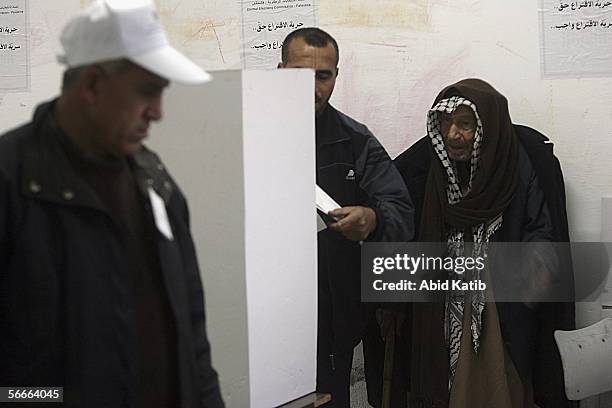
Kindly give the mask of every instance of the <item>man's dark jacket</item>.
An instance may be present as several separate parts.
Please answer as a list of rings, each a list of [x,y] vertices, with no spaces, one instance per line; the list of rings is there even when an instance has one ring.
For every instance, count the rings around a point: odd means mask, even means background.
[[[135,329],[133,301],[129,285],[125,248],[121,245],[115,225],[93,190],[72,170],[57,139],[50,136],[44,125],[50,110],[50,103],[37,108],[33,121],[2,136],[0,142],[0,386],[64,386],[65,407],[132,407],[134,399],[134,347]],[[202,285],[190,231],[187,205],[183,196],[155,154],[145,149],[131,159],[139,189],[148,204],[147,187],[151,186],[164,201],[174,239],[168,239],[157,231],[157,247],[160,265],[176,331],[179,395],[183,407],[223,407],[216,372],[211,366],[209,345],[206,332]],[[145,210],[152,223],[151,205],[147,204]]]
[[[317,167],[317,184],[342,206],[365,206],[373,209],[377,217],[377,226],[367,241],[406,241],[412,239],[414,233],[413,218],[414,212],[408,192],[395,166],[382,146],[368,128],[328,105],[322,117],[317,119],[316,157]],[[350,353],[361,339],[366,321],[365,305],[361,303],[360,268],[360,243],[345,238],[340,234],[327,229],[318,234],[319,302],[319,337],[324,336],[330,343],[334,354]]]
[[[542,241],[569,242],[564,184],[560,165],[552,151],[552,145],[545,136],[527,126],[513,125],[521,146],[519,150],[519,182],[511,203],[504,213],[504,220],[501,228],[491,239],[500,242],[533,242]],[[561,361],[553,336],[555,329],[570,330],[575,329],[574,303],[542,303],[534,311],[520,303],[496,303],[504,342],[523,381],[533,381],[535,402],[542,408],[557,408],[574,406],[565,398]],[[431,161],[431,142],[429,137],[424,137],[398,156],[394,161],[408,187],[415,206],[416,231],[420,228],[426,182]],[[430,361],[419,362],[419,352],[413,348],[413,365],[437,365]],[[425,406],[443,406],[443,402],[430,401],[426,399],[419,402]],[[447,365],[448,356],[442,356],[439,365]],[[421,378],[411,378],[417,388]],[[571,259],[566,259],[567,264],[571,264]]]

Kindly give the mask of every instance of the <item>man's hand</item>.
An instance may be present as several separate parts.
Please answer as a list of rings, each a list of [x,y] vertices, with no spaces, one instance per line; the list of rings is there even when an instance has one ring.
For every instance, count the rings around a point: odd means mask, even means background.
[[[340,220],[329,226],[333,230],[342,233],[347,239],[355,241],[362,241],[366,239],[370,233],[374,231],[377,225],[376,214],[372,208],[360,206],[350,206],[333,210],[328,213],[330,216]]]

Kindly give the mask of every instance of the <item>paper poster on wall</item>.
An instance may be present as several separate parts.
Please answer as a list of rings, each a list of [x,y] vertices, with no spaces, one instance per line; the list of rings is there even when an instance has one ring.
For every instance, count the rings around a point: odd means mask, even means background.
[[[242,64],[244,69],[275,69],[281,58],[281,49],[284,38],[292,31],[301,27],[317,26],[317,8],[314,0],[241,0],[242,22]]]
[[[0,0],[0,92],[11,92],[28,91],[29,87],[30,77],[29,73],[30,69],[28,46],[28,4],[27,0]]]
[[[612,0],[588,1],[540,0],[540,6],[542,77],[547,78],[554,78],[567,77],[571,78],[612,76]]]

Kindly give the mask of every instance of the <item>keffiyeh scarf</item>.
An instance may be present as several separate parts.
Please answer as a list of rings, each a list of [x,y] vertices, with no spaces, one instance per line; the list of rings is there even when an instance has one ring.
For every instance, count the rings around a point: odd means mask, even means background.
[[[444,168],[447,179],[446,197],[449,205],[457,204],[469,193],[480,162],[480,148],[483,136],[483,126],[475,105],[471,101],[459,96],[453,96],[442,100],[429,111],[427,127],[434,151]],[[456,164],[449,159],[445,146],[441,130],[439,117],[441,113],[451,114],[462,104],[472,109],[476,119],[476,126],[470,163],[470,174],[466,189],[462,191],[459,182]],[[457,292],[448,292],[445,303],[445,331],[447,344],[449,348],[449,361],[450,365],[449,388],[452,383],[456,372],[459,356],[462,335],[465,304],[464,294]],[[472,227],[470,231],[474,245],[470,256],[486,258],[487,247],[491,236],[498,230],[502,223],[501,215],[490,223],[482,223]],[[477,291],[471,295],[471,322],[470,327],[474,351],[478,352],[482,327],[482,315],[485,304],[485,292]],[[454,257],[466,256],[465,251],[465,229],[451,228],[447,235],[447,245],[448,255]],[[463,275],[463,279],[480,279],[480,271],[475,270],[471,276]]]

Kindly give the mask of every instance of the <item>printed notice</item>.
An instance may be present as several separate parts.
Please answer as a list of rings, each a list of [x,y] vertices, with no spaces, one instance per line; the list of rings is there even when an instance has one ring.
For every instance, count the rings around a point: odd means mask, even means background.
[[[242,57],[243,69],[275,69],[280,61],[282,44],[285,37],[291,32],[301,27],[317,26],[317,14],[315,0],[241,0],[242,18],[242,44],[243,48]]]
[[[28,27],[27,0],[9,0],[11,1],[0,0],[0,92],[17,92],[29,90],[30,82],[30,64],[28,50]]]
[[[570,78],[612,76],[612,0],[587,1],[540,0],[542,74],[544,78],[558,78],[565,77]]]
[[[16,92],[29,90],[29,71],[28,34],[27,36],[28,29],[27,0],[9,0],[11,1],[0,0],[0,92]]]

